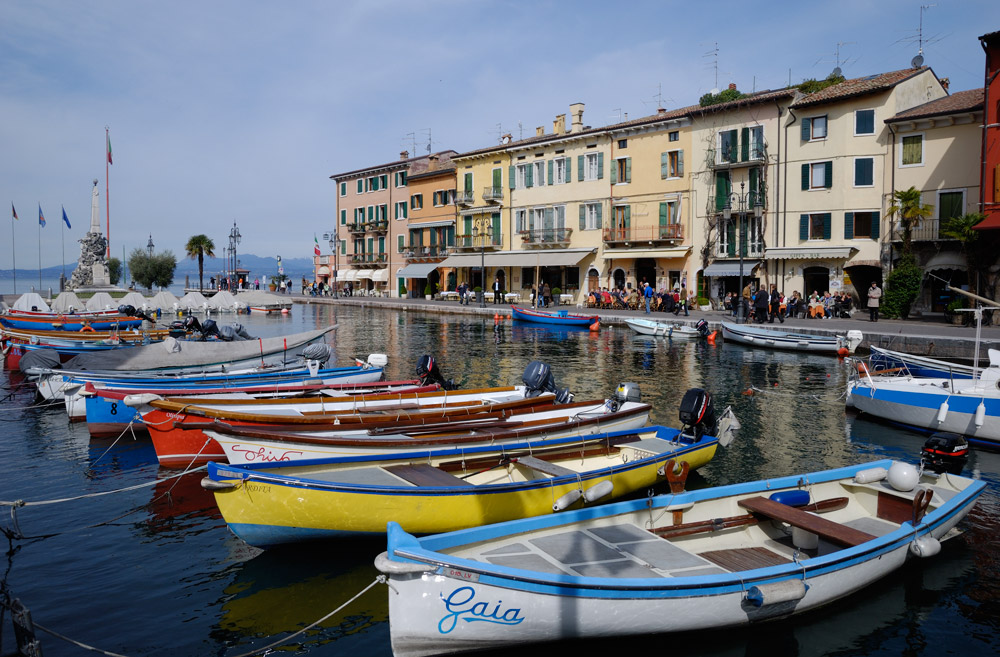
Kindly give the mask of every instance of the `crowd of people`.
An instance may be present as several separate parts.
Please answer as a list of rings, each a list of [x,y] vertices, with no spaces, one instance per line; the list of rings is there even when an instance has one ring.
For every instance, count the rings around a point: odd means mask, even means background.
[[[778,291],[775,284],[771,284],[769,289],[760,288],[754,292],[749,284],[743,289],[742,299],[744,307],[744,316],[758,323],[768,322],[773,323],[777,318],[782,324],[786,318],[793,317],[831,319],[830,318],[849,318],[854,304],[852,296],[846,292],[835,293],[815,291],[805,299],[797,290],[786,296]],[[739,295],[729,292],[723,300],[724,308],[735,316],[739,314]],[[873,281],[873,288],[878,289]]]
[[[693,291],[688,291],[684,286],[670,290],[663,288],[657,291],[648,282],[641,282],[638,289],[610,288],[599,288],[588,293],[587,302],[588,307],[627,309],[642,309],[648,314],[655,312],[664,312],[688,316],[691,308],[695,307],[696,299]]]

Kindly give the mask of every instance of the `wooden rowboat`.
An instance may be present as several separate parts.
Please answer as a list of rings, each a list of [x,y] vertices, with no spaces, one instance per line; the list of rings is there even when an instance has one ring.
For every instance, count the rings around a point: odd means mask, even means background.
[[[913,465],[885,460],[862,465],[630,501],[419,538],[392,522],[388,532],[388,551],[376,558],[376,567],[387,575],[392,654],[402,657],[492,649],[516,650],[519,644],[587,638],[719,630],[803,613],[861,590],[915,557],[933,557],[983,492],[986,482],[953,475],[920,474]]]
[[[600,319],[598,315],[588,316],[575,314],[571,314],[566,311],[558,311],[551,313],[511,306],[513,315],[512,316],[515,320],[554,325],[566,327],[589,327]]]
[[[694,327],[674,322],[666,322],[651,320],[629,318],[624,321],[632,330],[641,335],[646,335],[666,337],[672,339],[696,339],[702,337],[702,334]]]
[[[853,353],[864,337],[860,331],[851,330],[844,336],[828,336],[789,332],[765,328],[747,324],[734,324],[722,320],[723,337],[727,342],[732,341],[756,347],[845,355]]]

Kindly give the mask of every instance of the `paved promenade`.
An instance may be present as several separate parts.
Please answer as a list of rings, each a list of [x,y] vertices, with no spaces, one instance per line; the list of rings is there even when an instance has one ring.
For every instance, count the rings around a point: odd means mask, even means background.
[[[876,323],[869,322],[867,309],[853,312],[850,319],[837,318],[825,319],[786,319],[785,323],[763,324],[770,328],[815,334],[843,334],[852,329],[861,331],[865,338],[858,352],[863,352],[871,345],[933,357],[971,359],[974,354],[976,326],[966,327],[953,325],[940,316],[906,321],[881,319]],[[421,312],[485,315],[491,318],[499,314],[504,321],[510,321],[511,309],[509,304],[495,305],[489,300],[483,308],[476,304],[462,305],[455,301],[369,297],[313,297],[294,294],[289,296],[297,303],[339,304]],[[700,319],[705,319],[712,329],[718,329],[722,319],[732,319],[729,314],[719,311],[692,310],[688,316],[654,312],[647,316],[644,311],[591,309],[562,304],[555,309],[576,313],[599,316],[601,325],[625,328],[624,320],[628,318],[647,318],[662,321],[673,321],[693,325]],[[988,348],[1000,349],[1000,326],[983,326],[979,358],[986,360]]]

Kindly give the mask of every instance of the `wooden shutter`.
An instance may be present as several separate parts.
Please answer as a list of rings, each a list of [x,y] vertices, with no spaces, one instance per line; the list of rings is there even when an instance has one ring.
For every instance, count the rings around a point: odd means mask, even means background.
[[[340,218],[342,220],[340,221],[341,225],[346,225],[347,216],[346,209],[342,209],[340,214]]]
[[[809,237],[809,214],[801,214],[800,217],[800,241],[808,241]]]
[[[603,205],[599,203],[596,207],[596,216],[597,228],[601,228],[603,226],[602,219]]]
[[[579,230],[584,231],[586,228],[586,218],[587,206],[581,203],[579,206]]]
[[[492,187],[498,191],[502,189],[502,169],[498,168],[492,169]],[[472,191],[471,179],[470,177],[469,184],[469,191]]]
[[[684,151],[680,149],[677,153],[677,168],[676,175],[681,178],[684,174]]]
[[[618,167],[617,160],[611,160],[610,172],[611,184],[617,184],[617,171]]]
[[[584,181],[584,170],[585,166],[584,159],[584,155],[578,155],[577,159],[578,173],[578,181]]]
[[[515,171],[515,166],[511,165],[509,168],[509,189],[515,189],[516,176]]]
[[[880,232],[880,220],[879,211],[872,212],[871,223],[871,238],[878,241]]]
[[[565,164],[565,170],[564,183],[570,182],[572,178],[571,173],[571,164],[572,160],[569,156],[564,158]]]
[[[533,187],[533,173],[534,167],[530,164],[524,165],[526,169],[526,187],[529,188]]]
[[[603,170],[604,156],[603,152],[598,152],[598,172],[597,179],[603,179]],[[998,176],[1000,176],[1000,166],[998,166]],[[1000,185],[1000,183],[997,184]]]
[[[632,166],[631,161],[632,157],[626,157],[625,178],[625,182],[630,184],[631,180],[631,172]]]
[[[668,204],[665,202],[661,202],[659,205],[659,226],[663,227],[667,226],[668,222]]]
[[[759,176],[760,172],[758,167],[751,167],[749,170],[749,194],[748,199],[749,207],[752,209],[757,202],[759,195],[759,189],[760,183]]]
[[[750,150],[750,131],[748,126],[741,129],[741,142],[740,146],[741,154],[741,161],[745,161],[749,160]]]
[[[554,185],[554,160],[549,160],[547,163],[547,179],[548,185]]]
[[[661,179],[666,179],[669,175],[669,153],[663,152],[661,155]]]
[[[363,193],[363,179],[359,178],[357,181],[357,192],[358,194]]]
[[[727,256],[731,257],[736,255],[736,220],[731,220],[726,225],[726,250]]]
[[[850,240],[854,238],[854,212],[846,212],[844,216],[844,240]]]
[[[831,213],[825,213],[822,215],[823,219],[823,240],[830,240],[832,235],[832,217]]]
[[[804,118],[801,126],[801,139],[804,141],[809,141],[811,137],[811,119]]]
[[[810,165],[807,163],[801,165],[801,189],[804,191],[810,189]]]
[[[625,206],[624,214],[625,228],[630,228],[630,216],[631,212],[630,205]]]
[[[553,207],[547,207],[544,211],[544,229],[549,230],[553,228]]]
[[[473,175],[470,171],[464,174],[464,192],[472,192],[473,188]]]
[[[832,187],[832,161],[824,162],[824,187],[828,189]]]

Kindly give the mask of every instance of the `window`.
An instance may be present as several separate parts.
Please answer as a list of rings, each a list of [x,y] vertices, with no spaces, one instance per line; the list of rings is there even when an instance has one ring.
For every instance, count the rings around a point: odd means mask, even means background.
[[[674,142],[679,141],[679,131],[672,131],[668,133],[668,139],[670,142]]]
[[[415,194],[410,196],[410,208],[412,209],[419,210],[423,208],[422,194]]]
[[[341,209],[340,214],[340,224],[342,225],[346,225],[347,221],[347,213],[346,209]]]
[[[387,220],[387,204],[381,204],[375,208],[376,212],[375,219],[379,222],[383,222]]]
[[[346,192],[347,188],[346,182],[341,182],[340,185],[340,196],[346,196],[347,190]]]
[[[854,187],[872,187],[874,184],[873,167],[874,159],[870,158],[855,158],[854,163]]]
[[[564,157],[551,160],[549,164],[549,184],[563,184],[569,182],[569,159]]]
[[[802,139],[806,141],[813,141],[826,139],[828,130],[827,120],[827,116],[820,116],[803,119],[802,128]]]
[[[533,187],[533,167],[529,164],[520,164],[515,166],[515,189],[523,189]]]
[[[397,188],[401,187],[405,187],[407,184],[407,171],[401,171],[394,174],[395,181],[395,185]]]
[[[866,109],[855,111],[855,130],[854,134],[857,136],[864,135],[875,135],[875,113],[874,109]]]
[[[588,203],[580,205],[580,217],[579,230],[587,230],[600,229],[602,222],[602,205],[599,203]]]
[[[814,214],[804,214],[800,216],[800,241],[815,240],[827,240],[831,239],[831,225],[832,217],[830,213],[818,213]]]
[[[394,215],[395,219],[399,220],[408,218],[408,205],[406,201],[400,201],[395,203],[395,213]]]
[[[922,153],[923,134],[907,136],[902,137],[902,145],[900,155],[900,167],[913,166],[919,166],[923,164]]]
[[[523,210],[516,210],[514,214],[515,218],[515,231],[519,234],[526,230],[527,216],[527,211],[522,209]]]
[[[825,162],[807,163],[802,165],[802,190],[807,190],[828,189],[832,187],[832,162],[829,161]]]
[[[388,174],[383,174],[378,177],[379,184],[378,187],[380,189],[388,189]]]
[[[718,133],[718,148],[717,163],[735,163],[738,159],[738,143],[737,130],[729,130]]]
[[[879,213],[876,211],[864,211],[862,212],[849,212],[845,213],[844,233],[845,239],[878,239],[879,225]]]
[[[964,190],[958,190],[954,191],[942,191],[938,192],[938,200],[937,204],[939,221],[943,222],[948,219],[961,216],[965,213],[965,194]]]
[[[674,178],[682,177],[684,173],[683,166],[683,150],[667,151],[661,154],[661,179]]]
[[[622,149],[626,149],[628,145],[627,143],[627,139],[621,139],[617,141],[618,148]]]
[[[534,169],[533,174],[533,179],[537,185],[541,186],[545,184],[545,161],[537,161],[532,164]]]
[[[763,133],[763,126],[758,125],[749,127],[744,129],[743,161],[751,160],[755,161],[764,159],[765,155],[765,149]]]
[[[532,231],[540,228],[545,225],[545,208],[535,208],[531,210],[529,217],[529,225],[528,230]]]
[[[621,158],[616,158],[611,172],[612,174],[612,184],[616,184],[629,183],[631,180],[631,157],[623,157]]]
[[[445,190],[438,190],[433,193],[433,207],[439,207],[445,205]]]
[[[405,237],[402,233],[397,236],[397,252],[402,254],[405,250]]]
[[[599,152],[589,153],[584,155],[578,156],[578,179],[581,180],[591,181],[603,178],[603,153]]]

